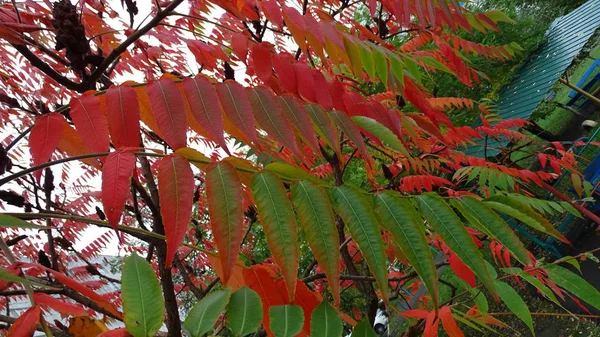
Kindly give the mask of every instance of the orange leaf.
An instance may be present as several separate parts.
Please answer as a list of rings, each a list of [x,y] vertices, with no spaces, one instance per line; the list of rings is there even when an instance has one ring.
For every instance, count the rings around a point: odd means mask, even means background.
[[[243,265],[242,261],[238,259],[236,265],[234,265],[233,270],[231,274],[227,283],[225,283],[225,287],[231,287],[233,292],[242,287],[246,285],[244,280],[243,273],[244,268],[243,268],[238,265]],[[221,280],[224,279],[220,260],[216,257],[208,254],[208,259],[214,270],[217,275]]]

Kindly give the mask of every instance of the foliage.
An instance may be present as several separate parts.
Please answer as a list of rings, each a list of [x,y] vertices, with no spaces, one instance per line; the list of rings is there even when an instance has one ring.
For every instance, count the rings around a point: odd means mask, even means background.
[[[566,241],[548,220],[550,214],[568,212],[600,221],[595,215],[574,201],[554,202],[535,198],[533,187],[545,187],[565,170],[579,178],[575,157],[558,143],[544,144],[549,149],[540,160],[549,170],[532,171],[519,167],[506,156],[493,161],[464,155],[464,146],[486,137],[532,142],[528,136],[513,130],[528,122],[510,119],[491,126],[487,104],[456,94],[440,97],[426,87],[441,74],[452,77],[471,89],[486,77],[468,55],[499,61],[512,61],[520,48],[511,42],[490,45],[473,40],[513,21],[498,10],[471,12],[454,0],[334,1],[293,3],[274,1],[180,0],[151,2],[150,19],[141,19],[136,3],[62,2],[50,4],[27,1],[0,6],[1,101],[7,136],[1,153],[3,202],[24,212],[2,213],[2,292],[10,287],[30,298],[33,307],[12,323],[10,334],[39,326],[49,335],[61,326],[50,323],[41,308],[51,308],[76,321],[100,322],[99,315],[126,325],[102,335],[151,336],[161,327],[171,335],[243,335],[255,332],[269,336],[317,335],[324,330],[339,335],[353,327],[352,336],[373,336],[372,325],[379,303],[409,319],[404,336],[435,336],[440,328],[452,336],[462,336],[464,327],[479,326],[486,329],[505,325],[490,314],[478,290],[484,287],[533,330],[529,312],[519,294],[505,291],[505,280],[520,275],[552,300],[572,295],[594,306],[600,293],[578,276],[557,265],[536,260],[506,222],[520,221],[538,232]],[[89,262],[114,236],[130,254],[124,264],[120,292],[102,293],[103,284],[114,281]],[[464,292],[441,299],[438,268],[446,266],[466,285]],[[479,127],[455,126],[447,115],[449,109],[477,109],[483,116]],[[83,249],[74,248],[91,226],[110,229]],[[400,309],[398,300],[412,291],[425,290],[413,310]],[[369,24],[357,23],[353,14],[360,5],[369,10]],[[179,311],[181,301],[192,296],[196,300],[190,312]],[[12,242],[14,234],[36,235],[34,240]],[[187,52],[194,55],[198,69],[188,69]],[[506,268],[500,276],[487,255]],[[437,265],[432,250],[440,253]],[[85,267],[69,268],[76,261]],[[60,299],[45,295],[58,292]]]

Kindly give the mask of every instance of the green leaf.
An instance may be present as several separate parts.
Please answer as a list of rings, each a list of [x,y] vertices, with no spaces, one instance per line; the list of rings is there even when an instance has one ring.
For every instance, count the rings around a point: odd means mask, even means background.
[[[443,199],[436,194],[432,193],[428,193],[419,196],[417,199],[419,206],[425,218],[446,244],[475,274],[490,291],[494,294],[496,293],[493,281],[482,257],[478,249],[465,227],[457,216],[449,206],[445,203]]]
[[[259,295],[254,291],[248,287],[244,286],[232,294],[228,305],[226,325],[232,331],[235,336],[245,336],[258,330],[263,318],[262,302]]]
[[[403,83],[404,79],[404,66],[402,62],[397,56],[390,53],[389,57],[390,67],[392,71],[392,72],[398,81],[399,83]]]
[[[340,304],[339,269],[340,254],[339,249],[340,244],[333,211],[325,189],[314,182],[304,180],[294,183],[291,188],[292,196],[292,202],[296,211],[310,247],[317,261],[327,276],[335,303]]]
[[[378,336],[370,325],[368,320],[363,320],[354,327],[351,337],[378,337]]]
[[[29,285],[33,284],[33,282],[25,278],[16,275],[3,268],[0,268],[0,280],[8,281],[22,284]]]
[[[548,274],[551,281],[555,282],[555,283],[596,308],[596,309],[600,310],[600,292],[586,281],[582,278],[569,270],[555,264],[551,264],[544,267]]]
[[[320,105],[314,104],[308,104],[304,106],[312,121],[316,126],[315,130],[320,137],[325,140],[328,145],[337,152],[339,146],[336,146],[339,144],[337,132],[334,127],[333,122],[331,118]]]
[[[418,66],[417,62],[412,59],[412,58],[405,56],[403,59],[407,69],[412,78],[417,82],[421,83],[421,73]]]
[[[501,217],[484,203],[472,197],[466,196],[458,199],[451,199],[451,202],[467,220],[469,223],[473,224],[475,228],[483,228],[484,232],[504,245],[519,261],[525,265],[531,265],[531,260],[528,251],[515,233]]]
[[[541,232],[548,234],[564,242],[569,242],[564,235],[557,230],[548,220],[534,211],[527,205],[516,199],[501,195],[498,195],[493,197],[489,198],[484,201],[488,206],[495,210],[510,216]]]
[[[398,243],[408,260],[425,284],[427,289],[431,295],[435,309],[439,306],[438,278],[432,254],[425,234],[425,230],[422,219],[417,214],[413,206],[409,201],[399,197],[394,192],[388,191],[383,191],[375,197],[376,214],[380,217],[382,226],[392,235],[394,242]]]
[[[388,64],[384,54],[380,51],[378,46],[373,46],[372,48],[376,71],[378,77],[387,88],[388,82]]]
[[[334,189],[332,193],[333,201],[337,212],[344,221],[352,236],[362,253],[380,288],[383,298],[388,299],[389,291],[387,280],[387,271],[385,251],[377,219],[370,205],[358,189],[347,185],[343,185]]]
[[[582,218],[582,217],[581,213],[570,204],[571,203],[565,202],[561,202],[560,205],[567,211],[577,217]]]
[[[485,13],[484,13],[489,19],[495,22],[505,22],[513,24],[517,23],[508,16],[508,15],[501,11],[497,10],[491,10]]]
[[[424,64],[429,67],[435,69],[451,74],[454,74],[447,66],[435,59],[429,56],[413,56],[418,60],[419,60]]]
[[[371,79],[374,80],[377,78],[375,72],[375,64],[372,51],[361,43],[357,43],[356,46],[357,45],[360,56],[363,66],[363,67]]]
[[[310,180],[318,182],[318,179],[302,169],[285,162],[274,162],[265,166],[263,170],[269,171],[275,173],[283,179],[290,180],[299,180],[303,179]]]
[[[498,291],[498,295],[511,311],[521,320],[527,325],[531,332],[535,335],[533,325],[533,321],[529,309],[526,304],[517,292],[509,285],[503,282],[499,281],[495,281],[495,284]]]
[[[404,146],[395,134],[389,129],[385,126],[381,124],[377,121],[371,118],[363,116],[354,116],[350,118],[359,126],[380,139],[384,143],[393,149],[409,157],[410,156]]]
[[[0,227],[9,228],[17,228],[36,229],[40,230],[41,229],[46,229],[49,227],[44,227],[33,224],[30,223],[18,218],[8,215],[4,214],[0,214]]]
[[[563,307],[562,306],[552,291],[538,279],[530,274],[524,271],[519,271],[518,275],[533,286],[539,290],[549,299],[561,307]]]
[[[324,300],[321,304],[314,309],[311,315],[311,321],[310,325],[311,337],[340,337],[343,333],[343,328],[342,321],[337,311]]]
[[[462,289],[468,291],[474,302],[477,306],[483,317],[487,315],[489,308],[489,304],[487,299],[484,293],[481,288],[472,288],[467,282],[463,280],[459,277],[455,275],[452,275],[455,282],[459,283]]]
[[[300,306],[289,304],[290,305],[276,306],[269,307],[270,323],[270,329],[276,337],[293,337],[300,333],[302,330],[304,322],[304,316],[302,308]]]
[[[184,321],[183,326],[184,329],[189,332],[192,337],[201,337],[212,329],[215,324],[226,307],[229,301],[231,293],[231,288],[226,289],[213,292],[209,294],[200,301],[195,304]]]
[[[258,215],[265,232],[268,246],[272,253],[275,261],[279,266],[284,277],[290,301],[293,301],[297,281],[298,259],[298,234],[296,221],[292,206],[282,182],[274,173],[264,171],[254,175],[251,182],[251,189],[258,211]]]
[[[161,287],[153,268],[145,259],[139,256],[135,252],[125,259],[125,261],[122,272],[122,298],[124,313],[124,321],[127,331],[135,337],[140,337],[153,336],[160,328],[164,319],[164,302]]]

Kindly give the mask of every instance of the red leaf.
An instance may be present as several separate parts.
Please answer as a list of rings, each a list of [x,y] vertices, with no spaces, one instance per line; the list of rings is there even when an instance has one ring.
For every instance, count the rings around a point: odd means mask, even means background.
[[[33,298],[35,303],[39,305],[44,305],[64,315],[71,316],[85,316],[89,315],[87,310],[73,304],[64,302],[58,299],[43,293],[34,293]]]
[[[217,162],[209,165],[206,171],[206,191],[209,209],[210,221],[212,232],[218,249],[223,275],[223,284],[227,284],[235,266],[243,237],[243,221],[244,217],[242,185],[235,169],[231,164],[225,161]]]
[[[296,75],[293,56],[288,53],[279,53],[274,55],[273,60],[273,66],[276,74],[285,90],[291,93],[297,94],[297,77]]]
[[[70,114],[76,129],[82,141],[87,148],[95,152],[107,152],[109,145],[109,139],[108,124],[101,107],[100,99],[91,92],[89,92],[77,98],[73,98],[70,103],[71,109]]]
[[[33,159],[33,165],[36,166],[47,162],[59,144],[61,138],[63,127],[62,123],[64,119],[62,115],[58,113],[49,113],[43,115],[36,119],[35,123],[31,130],[29,138],[29,143],[30,153]],[[40,179],[42,172],[41,168],[35,172],[36,181]]]
[[[276,1],[272,0],[265,0],[260,2],[259,2],[266,18],[271,22],[281,29],[283,28],[283,18],[281,12],[281,8]]]
[[[450,253],[448,258],[449,264],[451,268],[456,274],[459,277],[469,284],[471,287],[475,287],[476,283],[475,282],[475,275],[454,253]]]
[[[36,330],[41,318],[41,311],[39,306],[33,306],[26,311],[12,324],[8,330],[7,335],[9,337],[31,337]]]
[[[464,334],[457,324],[452,315],[451,308],[452,307],[446,306],[440,309],[439,313],[439,317],[442,323],[444,329],[449,337],[464,337]]]
[[[258,142],[254,117],[252,113],[252,108],[244,89],[240,84],[234,81],[225,81],[227,82],[217,84],[215,88],[226,115],[235,126],[255,144],[258,144]]]
[[[436,316],[436,312],[435,311],[431,311],[428,315],[426,321],[425,328],[423,333],[423,337],[437,337],[438,335],[438,329],[439,321]]]
[[[272,45],[267,42],[263,42],[252,45],[252,58],[255,72],[258,77],[265,83],[269,83],[272,75],[272,69],[273,65],[272,58]]]
[[[264,87],[247,88],[248,96],[256,119],[260,125],[268,134],[293,152],[299,159],[305,156],[298,149],[296,142],[291,126],[282,113],[281,108],[277,103],[272,93]]]
[[[369,6],[369,11],[372,19],[374,17],[377,9],[377,1],[375,0],[369,0],[368,2]],[[418,0],[417,2],[419,2]]]
[[[274,336],[270,330],[269,309],[272,306],[282,305],[287,304],[278,289],[275,280],[275,274],[269,267],[262,265],[255,265],[250,268],[243,270],[244,279],[247,286],[258,293],[263,303],[263,319],[262,324],[268,336]]]
[[[284,5],[282,13],[285,20],[286,25],[290,31],[294,40],[301,50],[306,50],[306,35],[305,33],[307,30],[306,24],[301,13],[300,13],[295,9]]]
[[[117,225],[119,224],[126,199],[130,189],[131,183],[130,181],[136,165],[136,158],[134,153],[117,151],[111,153],[107,158],[102,169],[102,200],[106,216],[109,223],[113,229],[117,230]]]
[[[108,89],[105,95],[106,99],[108,127],[112,138],[112,141],[116,149],[123,147],[140,147],[140,122],[140,112],[137,94],[134,89],[128,86],[113,86]]]
[[[428,317],[429,312],[426,311],[421,309],[415,309],[413,310],[408,310],[400,312],[400,315],[406,317],[420,319],[424,319]]]
[[[127,337],[132,336],[127,332],[126,328],[120,328],[116,329],[108,331],[102,333],[95,337]]]
[[[242,63],[246,63],[247,56],[249,47],[248,46],[248,37],[240,32],[239,33],[233,34],[231,42],[231,47],[235,56],[239,58]]]
[[[430,119],[434,124],[437,128],[438,122],[445,124],[450,127],[452,127],[452,123],[448,117],[444,114],[440,112],[435,110],[431,105],[427,99],[425,95],[413,81],[409,77],[405,75],[404,80],[403,94],[405,98]]]
[[[195,186],[193,173],[187,160],[183,156],[176,154],[172,154],[161,159],[158,168],[158,185],[160,200],[160,207],[167,244],[167,251],[165,264],[165,268],[169,268],[176,252],[186,233],[191,216]]]
[[[329,84],[322,73],[318,71],[313,73],[313,79],[315,87],[320,90],[315,90],[315,94],[317,103],[327,110],[333,109],[333,103],[332,98],[328,89],[329,88]]]
[[[298,83],[298,89],[300,96],[306,100],[312,102],[316,102],[315,91],[315,87],[314,78],[311,69],[307,65],[302,63],[295,64],[296,70],[296,76]],[[287,79],[283,79],[284,82]],[[322,89],[325,90],[325,88]]]
[[[114,306],[108,299],[103,296],[98,294],[86,286],[61,273],[51,269],[41,266],[37,264],[32,264],[34,267],[43,269],[46,272],[52,274],[55,279],[60,283],[76,291],[82,295],[87,297],[93,301],[99,306],[108,312],[112,314],[121,319],[122,315]]]
[[[192,114],[194,118],[208,133],[212,140],[216,142],[221,148],[229,154],[229,151],[224,138],[223,131],[223,119],[218,97],[212,84],[205,76],[199,75],[194,78],[187,78],[183,80],[182,86],[191,109]]]
[[[547,155],[542,153],[539,153],[538,156],[541,166],[542,169],[544,169],[547,163]]]
[[[187,129],[186,114],[183,98],[179,89],[173,81],[167,78],[163,78],[152,82],[145,88],[150,99],[151,108],[157,124],[160,135],[167,143],[170,146],[175,150],[186,146],[186,133]]]

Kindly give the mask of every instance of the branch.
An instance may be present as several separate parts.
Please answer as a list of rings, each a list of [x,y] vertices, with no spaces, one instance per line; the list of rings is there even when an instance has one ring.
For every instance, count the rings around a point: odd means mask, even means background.
[[[90,76],[89,80],[91,84],[98,80],[104,71],[108,69],[112,62],[116,60],[122,53],[126,51],[129,46],[149,31],[155,27],[177,7],[184,0],[174,0],[169,6],[157,13],[157,15],[147,24],[132,34],[122,43],[110,53]]]
[[[82,93],[88,90],[88,86],[81,83],[76,83],[70,80],[57,72],[49,65],[43,61],[39,58],[25,46],[22,45],[10,44],[18,51],[35,67],[44,73],[44,74],[68,89],[76,91]]]
[[[193,282],[188,273],[185,267],[180,259],[178,255],[176,255],[175,259],[174,257],[174,262],[180,273],[182,277],[185,284],[190,290],[193,293],[197,300],[201,300],[204,296],[203,291],[196,286]]]

